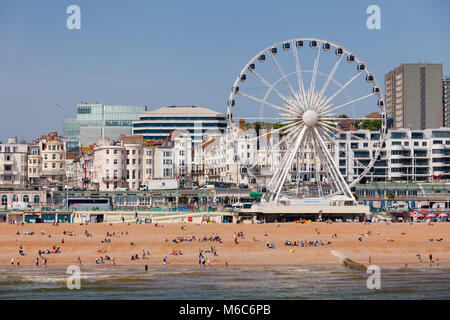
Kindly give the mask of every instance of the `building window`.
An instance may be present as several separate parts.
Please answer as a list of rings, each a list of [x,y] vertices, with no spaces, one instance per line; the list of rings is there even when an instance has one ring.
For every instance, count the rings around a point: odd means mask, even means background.
[[[8,198],[7,200],[7,195],[2,195],[2,199],[1,199],[2,201],[1,202],[2,206],[7,206]]]

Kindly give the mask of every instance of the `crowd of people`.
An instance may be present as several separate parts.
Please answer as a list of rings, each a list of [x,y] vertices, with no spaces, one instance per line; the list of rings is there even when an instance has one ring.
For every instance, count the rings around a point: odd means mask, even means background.
[[[333,242],[328,241],[324,242],[320,240],[316,240],[312,241],[303,240],[301,241],[296,241],[290,242],[292,241],[287,241],[285,242],[285,246],[289,246],[308,247],[319,247],[331,244]]]

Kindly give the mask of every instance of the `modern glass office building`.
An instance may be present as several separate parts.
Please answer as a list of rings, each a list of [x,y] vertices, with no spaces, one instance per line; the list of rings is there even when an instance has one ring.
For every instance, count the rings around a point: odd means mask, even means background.
[[[121,134],[130,135],[132,132],[132,122],[139,119],[139,115],[144,113],[148,110],[146,106],[111,106],[95,103],[96,104],[84,103],[77,105],[77,119],[69,119],[64,121],[64,137],[66,140],[66,146],[67,150],[77,147],[88,146],[96,142],[99,138],[108,137],[111,139],[115,139],[119,138]]]
[[[138,135],[143,135],[145,140],[162,140],[167,138],[173,131],[188,132],[191,134],[193,144],[201,143],[204,133],[223,133],[227,125],[226,119],[224,114],[203,107],[189,106],[170,106],[151,111],[141,115],[138,121],[133,121],[133,134]]]

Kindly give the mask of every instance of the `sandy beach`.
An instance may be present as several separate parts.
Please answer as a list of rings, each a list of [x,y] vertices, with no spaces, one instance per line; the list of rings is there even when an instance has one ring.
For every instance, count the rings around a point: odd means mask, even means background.
[[[104,266],[109,265],[128,265],[144,266],[163,265],[163,260],[167,255],[167,266],[198,266],[199,251],[203,250],[203,257],[210,260],[210,266],[253,266],[281,266],[315,264],[336,264],[340,261],[331,251],[339,252],[347,257],[364,264],[369,264],[401,266],[407,263],[409,267],[429,265],[429,254],[435,262],[431,265],[436,267],[436,258],[441,266],[450,263],[450,223],[434,223],[430,225],[423,223],[378,223],[374,224],[352,223],[328,223],[318,222],[306,224],[287,223],[273,224],[166,224],[162,225],[129,223],[111,224],[62,224],[55,226],[48,224],[26,224],[22,226],[7,224],[0,224],[0,265],[11,265],[11,258],[14,258],[14,268],[20,260],[20,266],[34,266],[37,257],[41,268],[42,256],[47,258],[47,267],[77,264],[80,256],[82,265],[96,265],[96,260],[103,256]],[[285,246],[285,241],[319,241],[324,245],[303,247],[299,246]],[[38,251],[52,250],[59,245],[61,253],[44,254],[39,258]],[[190,238],[195,235],[195,240],[178,243],[171,241],[178,237]],[[215,236],[223,241],[198,241]],[[143,250],[151,254],[142,260]],[[235,244],[235,235],[242,232],[243,237],[238,237]],[[273,249],[267,247],[267,242],[275,244]],[[131,261],[131,256],[137,254],[139,259]],[[183,255],[172,255],[174,251],[181,251]],[[25,255],[18,254],[20,245]],[[417,254],[421,255],[423,263],[419,262]],[[213,246],[217,255],[209,251]],[[107,238],[111,241],[101,243]]]

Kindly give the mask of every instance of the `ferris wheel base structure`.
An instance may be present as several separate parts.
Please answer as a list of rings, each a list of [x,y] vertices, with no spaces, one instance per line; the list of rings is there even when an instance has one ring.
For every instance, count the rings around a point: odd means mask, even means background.
[[[301,199],[297,198],[284,197],[280,198],[277,202],[273,201],[269,201],[265,202],[269,205],[288,206],[348,206],[352,206],[356,205],[355,198],[341,195],[335,195],[335,196],[311,198],[305,198]]]
[[[262,204],[258,206],[253,206],[252,209],[248,209],[248,213],[259,213],[270,216],[302,216],[307,217],[312,215],[316,215],[320,212],[322,216],[322,220],[325,220],[329,217],[344,217],[348,218],[365,217],[370,216],[371,214],[369,206],[361,205],[353,205],[349,206],[341,205],[325,205],[317,203],[313,203],[314,200],[310,199],[308,204],[302,204],[284,206],[272,204]],[[324,199],[317,199],[320,201]]]

